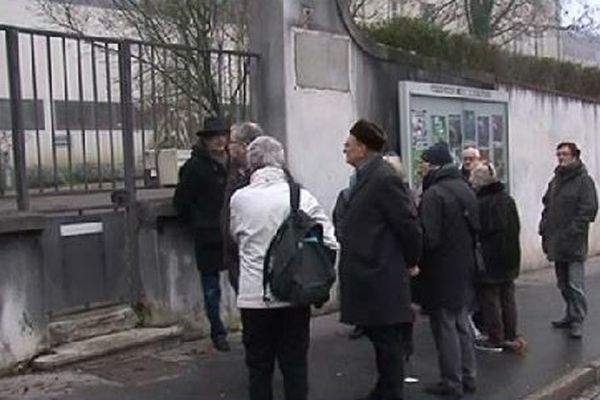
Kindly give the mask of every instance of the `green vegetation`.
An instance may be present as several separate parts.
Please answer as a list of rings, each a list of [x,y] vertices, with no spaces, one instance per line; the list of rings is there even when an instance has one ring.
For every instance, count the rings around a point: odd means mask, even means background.
[[[423,20],[404,18],[397,18],[392,20],[363,26],[369,36],[378,42],[423,56],[441,60],[452,65],[482,71],[493,74],[499,83],[517,84],[589,98],[600,99],[600,69],[548,58],[541,58],[530,56],[515,55],[496,46],[485,43],[467,35],[450,33],[437,26]]]

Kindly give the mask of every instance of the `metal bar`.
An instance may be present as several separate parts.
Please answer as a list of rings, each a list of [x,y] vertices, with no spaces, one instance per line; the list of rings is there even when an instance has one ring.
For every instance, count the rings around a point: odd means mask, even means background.
[[[175,136],[175,140],[177,140],[179,124],[179,98],[180,94],[179,85],[177,81],[179,77],[179,69],[178,54],[175,54],[174,61],[175,78],[174,87],[174,104],[172,108],[173,112],[172,112],[170,117],[171,123],[171,128]]]
[[[68,159],[69,181],[69,186],[72,191],[73,189],[73,165],[72,160],[71,137],[70,124],[69,117],[70,119],[69,106],[68,79],[66,48],[66,39],[64,36],[62,39],[63,73],[64,80],[63,84],[64,90],[64,102],[65,106],[64,109],[68,147],[67,146]]]
[[[168,89],[168,78],[166,78],[167,60],[167,49],[163,49],[163,53],[162,51],[164,66],[162,75],[163,95],[163,107],[164,111],[163,116],[163,120],[164,132],[166,138],[169,134],[169,112]]]
[[[119,82],[121,103],[122,121],[121,127],[123,138],[123,152],[125,175],[125,187],[131,196],[135,194],[135,146],[133,135],[133,117],[132,85],[131,62],[131,47],[127,42],[119,43]],[[135,197],[131,197],[133,202]]]
[[[242,97],[241,101],[242,107],[242,114],[244,119],[248,118],[247,117],[248,100],[247,95],[248,90],[247,86],[248,82],[248,72],[247,68],[248,68],[247,64],[249,60],[248,58],[245,58],[243,64],[242,62],[243,68],[243,73],[241,79],[242,81],[240,82],[242,86]]]
[[[187,134],[187,139],[191,140],[192,135],[193,123],[193,115],[192,106],[191,93],[194,93],[194,87],[192,84],[192,79],[191,66],[188,65],[186,69],[186,78],[188,83],[189,91],[187,94],[187,109],[188,113]],[[188,51],[188,59],[193,61],[193,53],[190,51]]]
[[[145,117],[144,113],[145,109],[144,104],[144,65],[142,57],[143,51],[143,46],[140,44],[138,44],[139,64],[139,78],[140,94],[138,120],[139,125],[141,132],[141,143],[142,147],[141,151],[142,155],[142,163],[143,169],[145,172],[146,164],[146,140],[145,123],[144,121]]]
[[[132,299],[137,299],[137,295],[140,289],[137,260],[138,259],[137,232],[137,206],[135,176],[135,145],[133,137],[133,119],[132,82],[131,59],[131,45],[126,42],[118,44],[119,50],[119,80],[122,120],[123,151],[125,183],[125,189],[128,194],[127,215],[127,251],[131,293]]]
[[[114,146],[113,129],[112,96],[112,86],[110,70],[110,62],[109,45],[107,42],[105,45],[105,56],[106,72],[107,94],[108,118],[109,129],[108,130],[109,134],[110,152],[111,174],[112,183],[112,187],[115,188],[116,186],[116,176],[115,167]]]
[[[31,57],[31,68],[33,91],[33,102],[34,119],[36,139],[38,174],[38,184],[40,193],[44,193],[44,184],[42,176],[42,167],[41,148],[39,124],[38,107],[38,98],[37,75],[36,66],[37,68],[34,35],[30,35]]]
[[[49,93],[51,129],[52,150],[53,168],[53,179],[55,192],[59,192],[58,181],[58,168],[57,155],[56,140],[55,117],[55,110],[53,84],[52,52],[51,49],[51,38],[46,36],[46,49]]]
[[[100,189],[104,188],[103,187],[103,174],[101,160],[101,146],[99,129],[98,106],[98,92],[96,56],[96,50],[95,45],[92,41],[91,46],[92,79],[93,103],[93,114],[95,130],[96,142],[96,149],[98,176],[98,184]]]
[[[81,40],[78,40],[77,43],[78,74],[79,108],[79,119],[81,132],[82,144],[82,150],[83,154],[82,156],[84,172],[84,187],[87,192],[88,189],[89,179],[88,179],[87,156],[86,136],[85,121],[83,113],[84,111],[84,100],[83,79],[81,47]]]
[[[84,36],[77,34],[59,32],[47,30],[33,29],[20,27],[16,28],[9,25],[0,24],[0,31],[7,31],[11,29],[23,34],[31,34],[54,38],[61,38],[94,42],[98,42],[106,44],[114,44],[124,42],[124,39],[115,37],[97,36]],[[191,49],[191,47],[185,45],[165,43],[149,42],[145,42],[141,40],[127,39],[127,43],[131,45],[135,45],[139,44],[179,50]],[[259,53],[245,52],[237,50],[198,49],[193,49],[196,51],[207,53],[219,52],[224,54],[241,55],[246,55],[254,57],[259,57]]]
[[[227,97],[229,104],[230,109],[230,113],[233,114],[234,108],[233,98],[232,81],[232,64],[231,57],[230,55],[226,55],[227,59],[227,72],[226,76],[227,88]],[[236,110],[235,115],[236,122],[239,118],[238,112]]]
[[[224,102],[223,99],[223,85],[222,66],[223,64],[222,57],[221,53],[217,53],[217,58],[218,80],[218,92],[217,96],[218,110],[218,114],[223,114],[223,112],[222,107]]]
[[[154,143],[154,164],[157,182],[160,183],[160,173],[158,167],[158,153],[159,149],[158,144],[158,132],[159,128],[158,123],[156,98],[157,94],[156,81],[156,51],[154,46],[151,46],[150,50],[151,66],[151,86],[152,108],[152,116]]]
[[[13,154],[15,166],[17,201],[18,210],[25,211],[29,209],[29,197],[26,166],[25,145],[25,135],[23,122],[23,118],[20,67],[19,50],[19,34],[16,30],[10,29],[6,31],[6,43],[8,75],[10,96]]]

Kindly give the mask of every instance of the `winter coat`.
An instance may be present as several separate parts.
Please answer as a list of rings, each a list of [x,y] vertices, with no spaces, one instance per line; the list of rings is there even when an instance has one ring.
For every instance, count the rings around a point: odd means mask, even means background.
[[[589,176],[583,163],[579,162],[567,167],[558,167],[553,178],[550,182],[543,198],[543,209],[539,232],[542,237],[542,247],[550,261],[563,262],[583,261],[587,258],[588,250],[588,236],[589,224],[595,220],[598,208],[597,194],[593,179]]]
[[[280,168],[266,167],[253,172],[249,185],[236,191],[231,198],[230,207],[230,228],[231,234],[239,249],[240,270],[239,285],[237,304],[239,308],[268,308],[287,307],[291,304],[274,299],[266,304],[264,300],[263,276],[265,255],[272,240],[281,225],[290,213],[290,199],[289,186],[284,171]],[[334,228],[324,210],[312,194],[305,189],[301,189],[300,200],[300,208],[322,225],[325,246],[337,251],[338,245],[334,235]],[[275,297],[268,290],[266,295],[271,298]]]
[[[229,206],[232,195],[238,190],[246,186],[250,183],[250,176],[244,169],[231,167],[225,191],[225,205],[222,212],[222,219],[223,245],[224,268],[229,272],[229,279],[232,286],[236,292],[238,291],[239,279],[239,249],[230,234],[230,208]]]
[[[206,149],[200,145],[196,145],[193,149],[191,157],[181,168],[179,172],[179,180],[173,201],[181,220],[189,225],[193,231],[195,246],[196,259],[198,267],[203,273],[214,273],[223,269],[223,238],[221,228],[221,213],[224,202],[224,195],[228,173],[225,165],[211,157]]]
[[[350,189],[346,188],[339,192],[332,214],[336,237],[340,243],[342,239],[343,224],[346,211],[348,207]]]
[[[351,190],[341,226],[341,252],[339,269],[340,279],[341,322],[362,326],[386,325],[412,321],[409,268],[418,264],[421,244],[421,233],[416,210],[408,191],[394,169],[379,156],[375,156],[364,168],[358,171],[356,183]]]
[[[499,181],[485,186],[478,190],[477,195],[479,206],[479,212],[481,228],[479,236],[482,247],[486,271],[478,274],[478,282],[494,284],[509,282],[517,278],[519,274],[521,258],[521,252],[519,238],[520,225],[518,212],[514,199],[506,192],[504,184]]]
[[[472,229],[479,230],[479,220],[477,200],[473,191],[464,180],[458,168],[453,165],[446,165],[438,170],[430,172],[424,181],[428,183],[424,190],[419,208],[419,213],[423,229],[423,256],[420,264],[421,274],[419,278],[421,303],[427,309],[433,310],[442,308],[455,310],[466,306],[473,300],[475,265],[474,240]],[[468,225],[465,210],[471,220],[472,230]]]

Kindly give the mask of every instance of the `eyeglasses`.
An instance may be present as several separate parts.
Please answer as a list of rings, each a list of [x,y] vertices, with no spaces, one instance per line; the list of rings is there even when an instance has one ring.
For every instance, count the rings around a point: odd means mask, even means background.
[[[572,156],[571,152],[569,151],[557,151],[556,154],[557,157],[561,157],[561,156],[565,157]]]

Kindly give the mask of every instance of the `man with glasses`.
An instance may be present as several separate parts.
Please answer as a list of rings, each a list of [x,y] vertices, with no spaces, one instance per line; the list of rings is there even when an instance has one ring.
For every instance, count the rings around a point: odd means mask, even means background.
[[[598,207],[596,190],[594,182],[580,158],[581,152],[575,143],[563,142],[558,145],[556,154],[558,162],[553,179],[549,183],[547,191],[543,198],[544,207],[538,233],[542,236],[542,247],[549,260],[555,263],[557,283],[566,304],[566,311],[563,318],[551,323],[556,328],[569,330],[570,336],[575,339],[581,339],[583,332],[583,324],[587,310],[587,306],[584,289],[584,266],[588,251],[588,236],[589,226],[595,219]]]
[[[479,165],[481,156],[479,150],[474,147],[468,147],[463,150],[462,155],[462,160],[461,173],[464,179],[468,182],[470,181],[471,174],[474,169]]]

